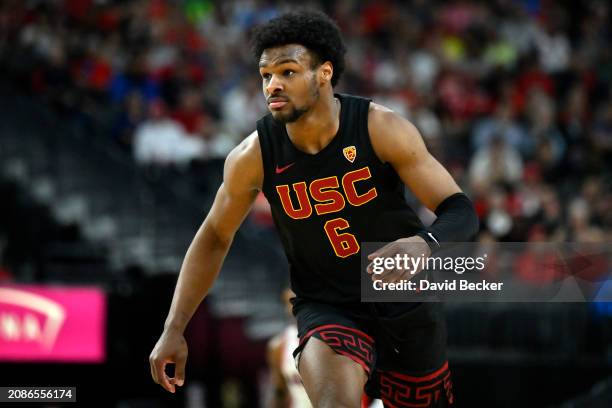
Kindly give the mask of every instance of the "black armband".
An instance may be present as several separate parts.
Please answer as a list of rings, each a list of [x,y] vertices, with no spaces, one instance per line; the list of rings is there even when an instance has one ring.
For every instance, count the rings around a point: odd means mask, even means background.
[[[471,200],[463,193],[456,193],[443,200],[436,209],[435,213],[438,217],[430,227],[416,234],[425,240],[428,244],[433,252],[440,247],[441,243],[448,242],[464,242],[469,241],[478,233],[479,221]]]

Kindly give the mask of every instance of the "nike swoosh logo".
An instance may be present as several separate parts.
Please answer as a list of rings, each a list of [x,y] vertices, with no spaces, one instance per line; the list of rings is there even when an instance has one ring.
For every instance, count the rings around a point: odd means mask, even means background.
[[[282,167],[280,167],[276,166],[276,174],[280,174],[282,173],[289,168],[295,164],[295,162],[294,162]]]

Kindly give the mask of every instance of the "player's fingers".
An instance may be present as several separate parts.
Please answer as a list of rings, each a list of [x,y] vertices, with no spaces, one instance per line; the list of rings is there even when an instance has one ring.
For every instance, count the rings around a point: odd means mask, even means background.
[[[159,379],[158,374],[156,369],[157,359],[152,353],[149,357],[150,368],[152,379],[153,377],[154,382],[159,384]]]
[[[156,382],[169,392],[174,393],[175,389],[174,385],[169,382],[169,379],[165,372],[165,368],[168,361],[156,360],[154,364],[154,369],[156,378]]]
[[[375,251],[368,255],[368,260],[373,260],[374,258],[381,257],[385,256],[385,254],[392,252],[395,244],[396,243],[392,242]]]
[[[154,364],[153,357],[150,357],[149,360],[150,366],[150,370],[152,378],[155,383],[158,383],[156,372],[154,368]]]
[[[374,282],[378,280],[382,280],[381,279],[378,274],[372,274],[371,277],[371,281]]]
[[[384,282],[389,283],[393,283],[395,282],[398,275],[399,274],[397,270],[394,270],[394,271],[388,274],[383,278]]]
[[[172,393],[175,393],[175,385],[171,383],[169,378],[164,371],[161,375],[161,380],[160,384],[163,388]]]
[[[380,275],[383,280],[389,283],[389,279],[393,276],[397,275],[398,274],[402,274],[406,271],[403,269],[403,265],[394,265],[394,267],[390,269],[385,269]]]
[[[408,271],[403,271],[403,272],[399,278],[398,281],[404,280],[408,281],[411,280],[414,275],[412,274]]]
[[[394,245],[395,244],[391,243],[380,249],[368,255],[368,260],[373,261],[369,263],[369,264],[366,270],[369,274],[373,274],[374,262],[375,258],[393,257]]]
[[[390,283],[394,283],[399,282],[402,278],[403,280],[404,273],[405,272],[400,270],[396,270],[386,278],[385,279],[386,282]]]
[[[383,269],[383,271],[379,273],[374,274],[374,272],[371,276],[372,281],[377,280],[381,280],[385,281],[385,279],[383,279],[391,273],[391,271],[389,270]]]
[[[394,269],[386,269],[382,272],[378,274],[372,276],[373,280],[377,279],[381,280],[385,282],[389,282],[389,280],[390,276],[391,276],[397,272],[397,269],[393,268]]]
[[[171,383],[169,378],[165,373],[163,375],[163,379],[161,385],[168,391],[172,393],[175,393],[176,391],[175,385]]]
[[[173,383],[179,386],[183,386],[185,378],[185,374],[186,356],[178,357],[175,366],[175,376],[173,380]]]

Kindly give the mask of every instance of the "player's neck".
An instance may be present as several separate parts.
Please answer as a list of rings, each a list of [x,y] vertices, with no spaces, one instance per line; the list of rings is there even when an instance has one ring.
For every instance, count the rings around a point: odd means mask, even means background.
[[[322,95],[310,111],[306,113],[295,122],[289,123],[286,126],[287,132],[292,143],[300,150],[309,154],[316,154],[329,144],[338,131],[340,123],[339,122],[340,104],[339,100],[334,97],[333,92],[328,95]]]

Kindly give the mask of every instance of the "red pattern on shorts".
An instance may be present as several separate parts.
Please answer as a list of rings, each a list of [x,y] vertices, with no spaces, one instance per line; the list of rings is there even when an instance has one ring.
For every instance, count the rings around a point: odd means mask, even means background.
[[[453,404],[454,398],[452,390],[452,383],[447,361],[442,367],[434,372],[424,376],[410,376],[391,371],[380,371],[380,384],[381,398],[387,408],[406,408],[445,407]]]
[[[367,334],[357,329],[341,325],[331,324],[317,327],[308,332],[300,341],[300,347],[313,335],[327,344],[334,352],[348,357],[362,366],[369,376],[372,370],[374,361],[374,340]]]

